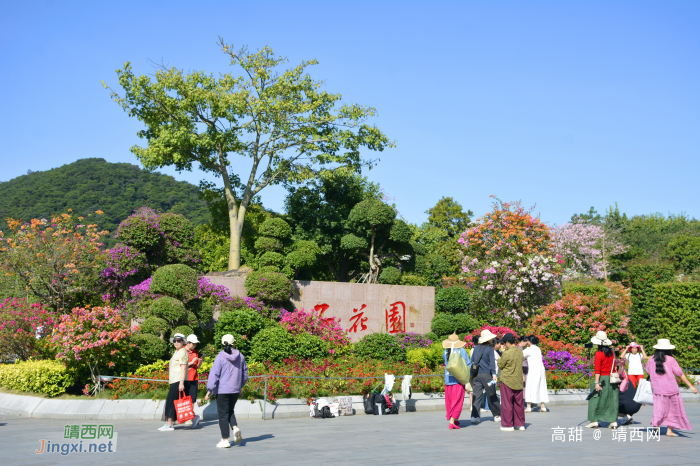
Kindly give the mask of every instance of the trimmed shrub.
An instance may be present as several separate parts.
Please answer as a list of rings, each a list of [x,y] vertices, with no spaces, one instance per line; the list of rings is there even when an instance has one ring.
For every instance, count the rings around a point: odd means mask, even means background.
[[[426,348],[411,349],[407,351],[406,358],[407,362],[413,364],[418,364],[424,367],[435,368],[443,364],[443,355],[444,349],[441,342],[437,342]]]
[[[356,355],[377,360],[398,362],[405,361],[406,355],[406,351],[393,335],[386,333],[372,333],[362,338],[359,342],[355,343],[353,350]]]
[[[655,307],[657,328],[655,338],[669,338],[672,344],[676,346],[675,355],[681,367],[700,367],[700,351],[697,347],[700,343],[700,283],[681,283],[675,282],[655,286]],[[648,353],[654,350],[649,346]]]
[[[165,341],[161,339],[157,336],[149,333],[138,333],[133,335],[131,341],[137,346],[142,362],[149,363],[165,357],[170,345]]]
[[[194,333],[193,329],[191,326],[187,325],[181,325],[172,329],[170,333],[169,337],[173,337],[174,335],[178,333],[182,334],[186,337],[189,335]]]
[[[154,335],[160,338],[164,338],[167,333],[169,329],[168,323],[163,319],[159,317],[151,316],[146,319],[141,325],[141,332]]]
[[[630,330],[635,336],[640,344],[650,347],[655,342],[657,325],[655,317],[656,302],[655,285],[669,282],[674,279],[675,270],[671,264],[655,263],[653,264],[636,264],[629,267],[629,277],[624,283],[630,288],[630,292],[632,305],[630,317]]]
[[[407,286],[426,286],[426,282],[424,278],[416,275],[409,274],[404,273],[401,276],[400,284]]]
[[[595,296],[602,297],[608,294],[608,289],[604,285],[598,284],[590,284],[575,282],[565,282],[563,286],[564,294],[579,294],[587,296]]]
[[[181,299],[197,295],[199,290],[197,271],[183,264],[164,265],[153,274],[150,286],[150,291],[156,294],[160,294]]]
[[[161,318],[166,321],[169,325],[173,325],[178,321],[187,317],[187,311],[183,303],[175,298],[167,297],[162,297],[152,302],[149,308],[149,311],[153,316]]]
[[[240,351],[247,357],[250,353],[250,344],[254,336],[272,322],[265,319],[259,314],[251,309],[241,309],[234,312],[225,312],[220,315],[218,321],[214,327],[214,344],[219,345],[224,334],[232,334],[236,340],[234,347]]]
[[[269,218],[262,223],[258,231],[259,234],[263,236],[284,239],[289,237],[292,233],[292,229],[287,222],[280,218]]]
[[[245,283],[246,293],[250,296],[257,297],[266,303],[280,305],[286,303],[293,296],[293,287],[291,282],[284,274],[267,271],[256,271],[249,274],[246,278]]]
[[[261,267],[275,267],[279,270],[282,266],[285,260],[284,256],[278,252],[268,251],[263,254],[258,260],[258,265]]]
[[[304,360],[322,359],[329,356],[329,349],[328,344],[319,337],[305,333],[301,333],[293,337],[292,344],[293,345],[292,354],[298,358]]]
[[[266,328],[257,333],[252,342],[252,349],[251,356],[253,360],[264,363],[268,362],[279,363],[292,354],[293,346],[293,339],[289,333],[282,327],[275,325],[275,326]]]
[[[74,377],[72,373],[66,369],[65,365],[55,360],[41,360],[39,361],[33,361],[19,362],[15,364],[0,365],[0,386],[10,389],[28,392],[40,393],[51,397],[61,395],[74,384]]]
[[[208,323],[212,320],[214,312],[214,305],[208,300],[200,298],[195,298],[185,303],[185,308],[190,312],[194,314],[198,320],[204,323]]]
[[[258,238],[255,242],[254,246],[257,251],[263,251],[270,252],[282,250],[283,244],[281,240],[275,238],[262,236]]]
[[[464,288],[456,286],[442,288],[436,293],[435,306],[437,312],[457,314],[456,313],[468,311],[471,303],[471,298],[468,290]]]
[[[431,322],[431,332],[437,336],[436,340],[443,339],[454,332],[460,335],[471,332],[479,326],[478,321],[472,316],[468,314],[463,313],[455,315],[447,314],[439,314],[434,317]]]
[[[378,278],[378,283],[382,284],[386,284],[393,285],[399,284],[401,276],[401,272],[398,268],[394,267],[385,267],[382,271]]]

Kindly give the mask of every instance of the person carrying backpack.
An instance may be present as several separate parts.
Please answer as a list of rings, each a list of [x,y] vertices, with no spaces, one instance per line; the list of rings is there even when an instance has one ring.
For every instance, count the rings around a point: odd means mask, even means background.
[[[464,347],[466,343],[460,340],[457,334],[453,333],[449,338],[443,341],[443,348],[445,348],[443,355],[445,367],[445,394],[446,416],[449,422],[449,429],[460,429],[459,418],[461,414],[465,397],[465,385],[461,384],[456,378],[451,375],[447,369],[448,362],[453,351],[459,354],[465,360],[467,368],[470,364],[470,359]]]

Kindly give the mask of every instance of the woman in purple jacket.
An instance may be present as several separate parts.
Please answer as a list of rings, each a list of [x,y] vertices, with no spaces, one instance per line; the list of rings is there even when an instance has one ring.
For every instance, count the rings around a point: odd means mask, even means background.
[[[235,340],[232,335],[227,334],[222,337],[223,350],[216,357],[209,374],[205,399],[208,401],[212,393],[216,395],[217,410],[222,439],[217,445],[218,448],[230,448],[229,436],[230,432],[229,425],[233,430],[235,444],[241,444],[242,436],[235,417],[234,410],[236,402],[248,378],[248,369],[243,355],[237,350],[232,347]]]

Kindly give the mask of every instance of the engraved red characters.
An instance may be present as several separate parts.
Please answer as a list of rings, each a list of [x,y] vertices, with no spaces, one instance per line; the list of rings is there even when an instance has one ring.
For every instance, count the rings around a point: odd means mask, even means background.
[[[391,309],[385,310],[386,323],[386,327],[390,334],[393,334],[401,332],[405,332],[405,304],[399,301],[391,304]],[[400,311],[398,305],[402,306]]]
[[[369,319],[366,317],[364,317],[364,312],[361,312],[367,307],[364,303],[359,310],[355,308],[353,311],[354,315],[349,319],[353,324],[348,330],[349,333],[352,332],[358,333],[358,323],[360,326],[360,331],[367,330],[368,327],[364,323]]]

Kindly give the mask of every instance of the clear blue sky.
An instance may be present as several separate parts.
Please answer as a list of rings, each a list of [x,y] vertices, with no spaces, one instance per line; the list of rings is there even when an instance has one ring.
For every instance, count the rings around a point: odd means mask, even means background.
[[[267,45],[294,63],[316,57],[321,64],[311,69],[312,77],[327,80],[327,91],[343,93],[344,101],[376,106],[380,114],[374,121],[398,146],[381,154],[379,166],[366,174],[384,187],[406,219],[417,224],[427,219],[424,212],[442,196],[451,196],[478,215],[488,212],[491,194],[531,206],[549,223],[564,223],[573,214],[595,206],[599,211],[616,202],[628,214],[683,212],[700,218],[700,1],[409,1],[281,2],[145,1],[133,2],[3,1],[0,7],[1,182],[34,170],[45,170],[88,157],[102,157],[109,161],[138,163],[129,151],[141,126],[111,101],[102,80],[118,89],[115,70],[130,60],[138,74],[153,73],[149,59],[186,69],[228,72],[228,62],[216,45],[217,35],[236,45],[247,44],[254,49]],[[285,190],[269,187],[260,193],[265,206],[280,211]],[[183,173],[163,169],[177,178],[197,183],[202,177],[201,172]]]

